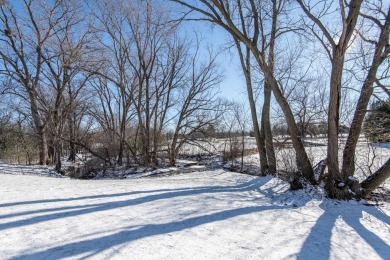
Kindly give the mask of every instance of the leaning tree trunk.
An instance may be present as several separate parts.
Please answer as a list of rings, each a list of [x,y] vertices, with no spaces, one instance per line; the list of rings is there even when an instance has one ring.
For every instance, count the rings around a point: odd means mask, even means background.
[[[283,113],[287,123],[289,129],[290,135],[292,142],[296,155],[297,166],[303,177],[311,183],[313,184],[317,184],[314,174],[312,166],[310,161],[305,150],[303,143],[300,137],[298,128],[296,123],[290,106],[283,94],[273,73],[266,64],[262,55],[255,49],[253,51],[257,52],[256,56],[258,63],[261,68],[263,72],[267,82],[270,86],[279,105]]]
[[[373,85],[376,73],[378,66],[376,68],[372,67],[371,68],[367,77],[363,85],[354,115],[351,126],[350,125],[349,133],[343,153],[342,175],[345,179],[349,176],[353,176],[355,171],[355,152],[358,141],[362,128],[362,127],[369,101],[373,92]]]
[[[367,196],[373,191],[377,188],[383,183],[390,177],[390,157],[385,164],[373,174],[371,175],[365,180],[361,183],[361,186],[363,190],[363,196],[365,197]]]
[[[357,104],[344,151],[343,155],[343,159],[342,172],[345,178],[354,174],[355,168],[355,152],[358,141],[359,136],[361,132],[362,126],[366,113],[367,108],[374,89],[373,90],[373,86],[379,66],[385,61],[387,56],[386,53],[390,52],[390,48],[388,45],[389,40],[390,22],[390,10],[389,8],[386,18],[385,24],[381,27],[381,31],[378,42],[375,46],[375,50],[374,55],[371,66],[364,82],[361,90],[359,99]]]

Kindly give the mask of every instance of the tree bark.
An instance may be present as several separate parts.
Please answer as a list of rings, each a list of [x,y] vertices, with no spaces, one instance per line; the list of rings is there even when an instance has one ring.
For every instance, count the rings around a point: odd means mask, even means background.
[[[385,164],[373,174],[368,177],[368,178],[361,183],[361,187],[363,188],[363,196],[365,197],[367,196],[373,191],[377,188],[385,181],[390,177],[390,157]]]
[[[70,110],[71,110],[68,117],[68,121],[69,137],[69,154],[68,161],[70,161],[75,162],[76,158],[76,147],[74,142],[75,140],[75,123],[73,119],[74,113],[72,110],[72,106],[70,106]]]
[[[340,175],[338,155],[338,138],[339,118],[339,114],[341,95],[341,82],[343,70],[344,58],[345,53],[337,47],[333,53],[332,66],[330,88],[330,92],[328,114],[328,140],[327,157],[327,161],[329,176],[328,180],[332,182],[337,179],[341,177]]]
[[[265,142],[266,155],[267,157],[268,171],[271,173],[275,173],[277,169],[275,153],[273,145],[273,140],[271,127],[270,120],[270,115],[271,91],[270,87],[266,82],[264,85],[264,101],[262,113],[262,131],[264,132]]]
[[[45,125],[41,123],[41,119],[40,119],[38,110],[37,99],[36,95],[33,89],[29,89],[30,108],[36,132],[38,136],[39,152],[39,164],[41,165],[45,165],[49,163],[48,160],[48,149],[47,138],[46,129]]]

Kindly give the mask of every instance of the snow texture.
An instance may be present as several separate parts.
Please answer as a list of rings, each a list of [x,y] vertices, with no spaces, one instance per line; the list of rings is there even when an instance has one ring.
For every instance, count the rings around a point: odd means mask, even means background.
[[[384,203],[370,207],[363,202],[332,201],[324,198],[320,190],[313,187],[293,192],[289,191],[286,183],[274,177],[257,177],[228,172],[220,170],[196,172],[165,177],[115,180],[79,180],[22,175],[0,174],[0,259],[218,259],[390,259],[390,204]]]

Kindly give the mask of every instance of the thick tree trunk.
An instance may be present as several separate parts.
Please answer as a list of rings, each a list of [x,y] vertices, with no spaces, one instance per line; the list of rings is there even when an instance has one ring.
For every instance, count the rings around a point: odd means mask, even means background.
[[[48,151],[47,138],[45,126],[41,123],[41,119],[40,119],[38,110],[37,97],[34,88],[30,88],[28,92],[30,101],[30,108],[35,128],[36,133],[38,137],[39,147],[39,163],[40,165],[44,165],[48,164]]]
[[[176,161],[177,155],[176,150],[178,138],[177,130],[176,128],[176,132],[174,134],[171,144],[168,149],[168,153],[169,161],[170,166],[174,166],[176,165]]]
[[[55,146],[55,153],[54,160],[56,164],[55,166],[55,170],[59,173],[61,173],[62,164],[61,161],[62,151],[61,146],[59,140],[57,140],[57,142]]]
[[[363,196],[367,196],[373,191],[377,188],[383,183],[390,177],[390,157],[385,164],[373,174],[361,183],[361,187],[363,188]]]
[[[71,141],[73,140],[69,141],[69,151],[70,149],[69,154],[68,161],[70,161],[75,162],[76,158],[76,147],[73,141]]]
[[[333,53],[331,77],[330,88],[330,92],[328,114],[328,136],[327,159],[327,163],[328,167],[329,175],[328,181],[333,183],[328,183],[330,188],[334,184],[333,182],[338,179],[343,180],[342,176],[340,174],[338,155],[338,138],[339,118],[339,114],[341,95],[341,82],[343,69],[344,59],[344,53],[337,47]]]
[[[48,150],[47,137],[45,131],[39,131],[38,134],[40,140],[39,141],[39,164],[41,165],[45,165],[49,164],[48,155]]]
[[[260,160],[261,175],[265,176],[267,173],[268,168],[267,157],[266,149],[265,145],[265,137],[264,126],[262,122],[261,123],[261,130],[259,134],[259,141],[258,148]]]

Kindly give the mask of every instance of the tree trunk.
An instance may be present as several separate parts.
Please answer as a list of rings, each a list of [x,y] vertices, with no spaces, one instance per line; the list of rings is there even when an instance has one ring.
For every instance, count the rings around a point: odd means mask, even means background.
[[[245,145],[245,133],[246,132],[242,131],[242,142],[241,157],[241,165],[240,169],[241,173],[243,171],[244,161]]]
[[[124,116],[123,116],[120,129],[119,138],[119,144],[118,155],[117,164],[120,166],[124,165],[123,164],[124,151],[125,139],[125,129],[126,131],[125,123],[124,119],[125,120]]]
[[[61,159],[62,151],[61,147],[60,142],[61,141],[57,140],[55,146],[55,155],[54,160],[56,164],[55,166],[55,170],[59,173],[61,173],[62,164],[61,163]]]
[[[333,183],[328,183],[329,187],[333,185],[335,180],[343,180],[339,170],[338,149],[338,137],[339,119],[339,115],[341,95],[341,82],[343,69],[344,59],[344,53],[337,47],[333,53],[331,77],[330,88],[330,92],[328,114],[328,138],[327,159],[327,163],[328,167],[329,175],[328,181]]]
[[[40,140],[39,141],[39,164],[41,165],[45,165],[49,164],[48,156],[48,152],[47,137],[45,131],[39,131],[38,134]]]
[[[385,164],[373,174],[371,175],[365,180],[361,183],[361,187],[363,188],[363,197],[367,196],[373,191],[377,188],[383,183],[390,177],[390,157]]]
[[[175,166],[176,164],[176,159],[177,155],[176,151],[178,136],[177,129],[177,127],[173,137],[170,147],[168,149],[169,162],[170,166]]]
[[[349,133],[343,153],[342,175],[345,180],[349,176],[353,176],[355,171],[355,154],[356,148],[361,131],[366,112],[371,96],[373,92],[373,84],[377,69],[371,67],[370,71],[363,85],[354,115],[351,126],[350,125]]]
[[[390,10],[389,10],[386,17],[386,21],[383,27],[381,27],[381,33],[378,42],[375,47],[375,51],[372,63],[361,90],[360,95],[355,111],[345,148],[344,147],[343,158],[342,173],[345,179],[349,176],[353,176],[355,169],[355,153],[356,147],[361,130],[368,105],[373,92],[373,84],[375,80],[377,72],[379,67],[385,60],[386,55],[383,56],[383,52],[387,51],[389,47],[384,48],[388,43],[389,39],[390,23]]]
[[[311,163],[304,148],[304,146],[300,137],[298,128],[293,115],[291,108],[278,85],[277,81],[274,76],[272,72],[265,63],[262,54],[261,56],[257,49],[252,50],[257,53],[256,57],[259,65],[263,72],[267,82],[270,86],[279,105],[282,110],[288,126],[293,146],[296,153],[296,157],[298,170],[302,173],[302,176],[312,184],[317,184]]]
[[[30,88],[28,92],[30,101],[30,108],[35,128],[36,133],[38,137],[39,147],[39,164],[41,165],[45,165],[49,163],[48,160],[48,154],[47,137],[46,132],[45,125],[41,123],[41,120],[39,116],[38,106],[37,101],[37,97],[34,88]]]
[[[73,117],[73,112],[70,112],[69,114],[68,121],[68,125],[70,138],[69,143],[69,154],[68,161],[70,161],[75,162],[76,158],[76,146],[74,142],[75,140],[75,123],[72,117]]]
[[[271,91],[270,87],[266,82],[264,85],[264,102],[262,114],[262,131],[264,132],[265,140],[265,146],[267,159],[268,171],[271,173],[275,173],[277,168],[276,164],[276,160],[275,153],[273,145],[273,140],[271,127],[270,120],[270,111],[271,95]]]
[[[254,98],[251,78],[250,49],[246,46],[246,55],[245,59],[239,41],[233,37],[236,44],[237,49],[239,53],[241,65],[245,76],[246,84],[248,99],[250,107],[254,134],[259,155],[260,161],[260,170],[262,175],[265,175],[268,167],[267,162],[267,158],[265,150],[265,139],[260,130],[257,114],[256,104]]]
[[[266,141],[265,136],[264,125],[262,121],[261,124],[261,128],[259,140],[259,148],[258,146],[260,159],[261,173],[264,177],[265,176],[267,172],[269,167],[268,166],[266,148]]]

